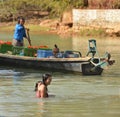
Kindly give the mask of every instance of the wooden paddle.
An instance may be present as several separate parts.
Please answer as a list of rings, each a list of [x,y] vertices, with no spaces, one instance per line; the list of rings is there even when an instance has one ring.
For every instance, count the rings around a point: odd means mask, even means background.
[[[29,33],[29,29],[27,29],[27,34],[28,38],[27,39],[30,46],[32,46]]]

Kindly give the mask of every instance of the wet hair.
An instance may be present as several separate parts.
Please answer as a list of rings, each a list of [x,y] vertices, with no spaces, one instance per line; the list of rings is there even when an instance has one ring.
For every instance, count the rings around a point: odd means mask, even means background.
[[[52,76],[51,74],[47,73],[48,74],[43,74],[42,77],[42,81],[44,85],[46,85],[45,82],[48,78]]]
[[[38,84],[41,83],[45,85],[46,86],[45,82],[48,78],[52,76],[51,74],[43,74],[42,77],[42,81],[38,81],[36,82],[34,91],[37,91],[38,89]],[[47,86],[46,89],[47,91]]]
[[[18,25],[19,23],[20,25],[20,20],[25,21],[25,19],[21,16],[17,18]]]
[[[37,81],[35,85],[35,87],[34,91],[37,91],[38,89],[38,84],[42,82],[41,81]]]

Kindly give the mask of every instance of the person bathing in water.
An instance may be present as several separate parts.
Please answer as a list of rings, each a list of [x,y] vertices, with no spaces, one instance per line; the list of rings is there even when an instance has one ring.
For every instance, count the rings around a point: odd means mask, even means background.
[[[50,74],[44,74],[42,77],[42,81],[38,81],[35,86],[36,97],[39,98],[45,98],[49,97],[48,92],[47,86],[50,85],[50,84],[52,80],[52,75]]]

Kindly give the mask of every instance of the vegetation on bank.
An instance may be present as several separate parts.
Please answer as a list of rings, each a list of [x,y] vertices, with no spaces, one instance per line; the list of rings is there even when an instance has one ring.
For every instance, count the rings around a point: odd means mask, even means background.
[[[74,8],[89,9],[120,9],[120,0],[0,0],[0,25],[1,26],[0,31],[14,31],[15,21],[16,20],[18,16],[23,16],[28,20],[32,19],[34,21],[31,23],[25,25],[29,28],[30,28],[31,32],[37,32],[50,31],[52,27],[53,26],[38,26],[42,20],[48,19],[52,19],[52,18],[56,19],[58,18],[60,22],[60,20],[62,16],[65,11],[69,11]],[[84,36],[105,36],[107,35],[105,30],[103,29],[93,29],[89,28],[91,29],[84,29],[80,30],[80,35]],[[57,24],[56,22],[53,27],[55,32],[57,32],[56,28]],[[70,29],[66,28],[68,29],[62,30],[62,32],[63,34],[67,32]],[[7,25],[4,22],[7,22],[7,24],[10,22],[12,24]],[[120,31],[119,34],[116,35],[120,36]],[[61,33],[61,32],[59,33],[59,29],[58,32],[60,35]],[[1,24],[2,24],[3,21],[3,27]],[[36,21],[33,19],[37,19]],[[73,32],[71,31],[73,34],[74,32],[73,30]],[[37,20],[38,22],[38,23],[36,22]],[[70,26],[69,28],[71,28]],[[12,23],[11,22],[12,20]]]
[[[69,36],[77,34],[78,35],[82,36],[86,36],[90,37],[88,36],[97,37],[105,37],[109,36],[105,31],[104,29],[101,28],[97,29],[80,29],[79,32],[75,33],[77,32],[72,31],[72,28],[71,31],[67,32],[68,33],[64,32],[58,35],[62,35],[64,37],[65,36]],[[25,26],[30,29],[30,33],[34,34],[39,33],[48,33],[46,32],[51,33],[57,33],[60,31],[57,30],[51,31],[50,27],[44,27],[36,25],[30,24],[28,25],[27,23]],[[14,30],[15,24],[13,25],[14,24],[7,26],[1,26],[0,31],[5,32],[13,32]]]
[[[52,17],[60,17],[61,15],[66,9],[79,8],[82,6],[83,6],[83,0],[0,0],[0,9],[1,21],[7,20],[9,18],[10,21],[13,17],[13,19],[17,18],[15,17],[19,15],[24,15],[28,17],[29,18],[34,17],[39,18],[43,18],[45,15],[46,12],[47,16],[47,17],[51,18]],[[38,11],[44,13],[42,14],[37,16],[37,14],[35,17],[35,12]],[[28,16],[28,14],[30,15],[32,16]],[[32,12],[29,12],[30,11]],[[10,18],[11,16],[11,19]]]
[[[32,24],[29,24],[27,23],[26,22],[25,27],[29,28],[31,33],[44,32],[46,32],[50,30],[50,27],[45,27]],[[12,24],[7,25],[4,23],[2,23],[0,30],[0,31],[5,32],[13,32],[15,27],[15,23],[10,23]]]
[[[55,17],[60,17],[64,11],[69,10],[75,8],[87,8],[110,9],[120,9],[120,0],[0,0],[0,22],[4,21],[8,21],[15,20],[17,16],[22,15],[24,15],[29,18],[34,18],[34,17],[38,18],[42,18],[47,16],[47,18]],[[39,11],[39,13],[35,13],[38,11]],[[29,12],[30,11],[32,12]]]
[[[105,30],[101,28],[97,29],[81,29],[79,33],[81,36],[90,36],[97,37],[95,36],[104,37],[109,35],[107,34],[106,34]]]

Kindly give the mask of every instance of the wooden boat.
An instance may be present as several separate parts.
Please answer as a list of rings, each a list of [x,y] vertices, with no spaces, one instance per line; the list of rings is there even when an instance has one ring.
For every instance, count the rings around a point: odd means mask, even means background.
[[[92,53],[92,57],[87,57],[89,56],[84,57],[80,57],[82,56],[75,58],[56,58],[52,57],[48,58],[40,58],[36,57],[20,56],[16,55],[4,54],[0,53],[0,65],[4,65],[8,66],[22,68],[20,67],[26,68],[30,68],[39,70],[39,69],[43,70],[43,69],[47,70],[56,71],[60,71],[79,72],[83,74],[84,75],[100,75],[103,71],[105,67],[113,64],[114,62],[114,60],[110,60],[110,55],[108,52],[107,54],[104,58],[94,57],[96,49],[95,52],[93,49],[92,52],[90,47],[90,51],[87,52],[89,53],[87,54]],[[93,42],[95,42],[95,40],[90,41]]]

